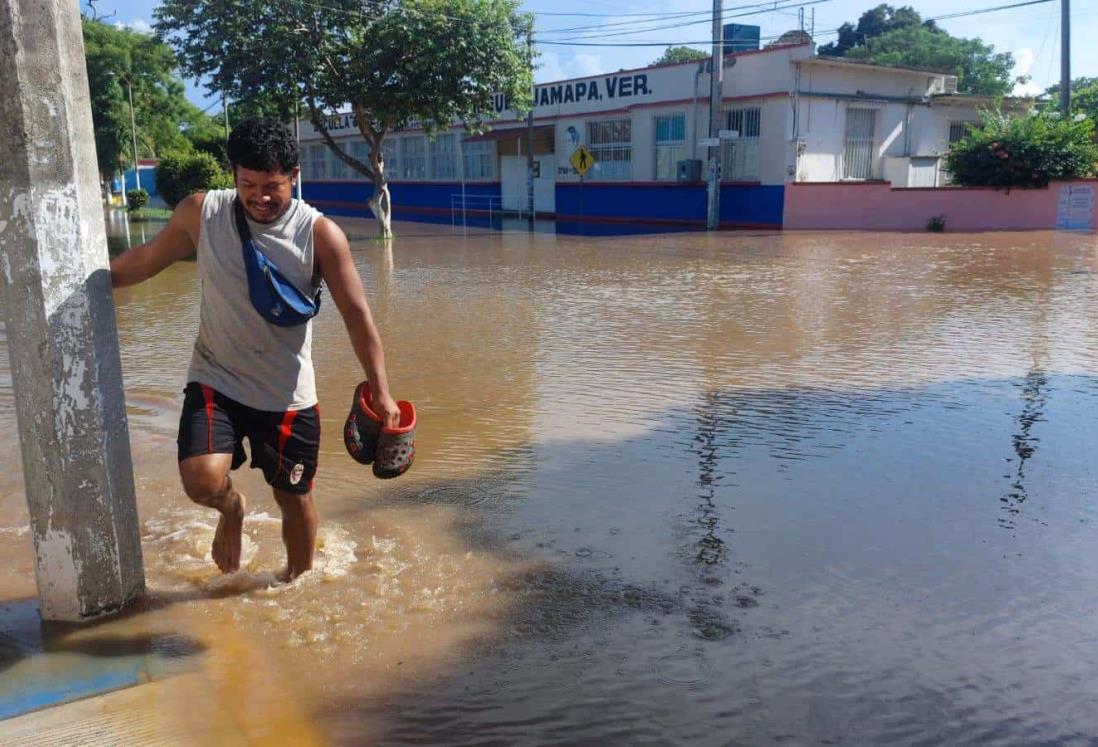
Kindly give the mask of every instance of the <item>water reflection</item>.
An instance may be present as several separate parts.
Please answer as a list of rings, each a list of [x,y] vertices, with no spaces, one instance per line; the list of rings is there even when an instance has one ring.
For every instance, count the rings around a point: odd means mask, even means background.
[[[206,645],[202,689],[242,704],[248,724],[273,723],[273,713],[298,713],[334,743],[955,743],[1062,743],[1098,735],[1091,591],[1098,583],[1098,487],[1088,446],[1098,437],[1098,314],[1090,300],[1098,289],[1090,237],[1047,235],[664,235],[616,240],[398,224],[392,245],[375,242],[371,221],[346,221],[356,263],[385,337],[394,391],[418,404],[420,458],[405,479],[382,484],[345,457],[339,435],[347,399],[361,375],[337,314],[326,305],[313,332],[324,421],[317,492],[322,516],[321,572],[295,587],[269,590],[262,581],[281,559],[278,516],[255,475],[241,475],[241,486],[254,497],[243,578],[220,581],[206,557],[214,522],[178,491],[173,444],[183,372],[197,322],[194,265],[178,264],[148,284],[116,294],[150,585],[179,602],[150,609],[147,616]],[[33,593],[33,573],[17,475],[0,473],[0,588],[10,599]],[[218,584],[230,584],[238,596],[210,598]]]
[[[1032,430],[1036,424],[1045,420],[1044,414],[1048,396],[1048,378],[1045,372],[1038,368],[1032,368],[1021,383],[1022,409],[1017,419],[1019,430],[1012,437],[1012,444],[1016,459],[1016,469],[1011,477],[1011,486],[1006,496],[1002,498],[1003,508],[1007,516],[999,518],[1000,524],[1006,528],[1015,528],[1013,517],[1020,513],[1029,496],[1026,486],[1025,473],[1026,461],[1033,457],[1040,439]]]

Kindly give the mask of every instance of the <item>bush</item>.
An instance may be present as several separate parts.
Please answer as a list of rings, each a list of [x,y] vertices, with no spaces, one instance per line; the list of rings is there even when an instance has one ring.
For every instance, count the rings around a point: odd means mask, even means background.
[[[1088,119],[1077,121],[1049,113],[1020,117],[994,112],[985,114],[982,125],[971,129],[962,140],[954,144],[947,157],[947,167],[955,183],[968,186],[1019,187],[1044,187],[1053,179],[1075,178],[1093,175],[1098,161],[1098,146],[1094,141],[1094,123]]]
[[[945,218],[943,214],[930,217],[926,226],[928,231],[933,232],[944,232],[946,225]]]
[[[143,189],[135,189],[126,192],[127,211],[132,212],[139,210],[147,205],[149,201],[149,195],[147,191]]]
[[[156,174],[156,185],[159,193],[171,208],[180,201],[191,194],[212,189],[231,188],[233,184],[232,176],[222,168],[216,159],[211,154],[200,152],[169,154],[160,159]]]

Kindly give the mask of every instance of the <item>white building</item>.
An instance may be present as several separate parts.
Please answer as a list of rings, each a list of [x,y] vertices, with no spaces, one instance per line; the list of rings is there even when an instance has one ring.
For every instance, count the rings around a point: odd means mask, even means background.
[[[535,211],[564,220],[699,225],[705,223],[705,149],[698,141],[708,135],[710,81],[706,62],[668,64],[535,86],[534,131],[502,102],[491,132],[467,137],[459,126],[428,140],[417,128],[389,135],[383,147],[397,217],[450,216],[453,205],[499,205],[510,211],[527,207],[527,155],[532,141],[535,158]],[[936,72],[886,67],[815,55],[812,43],[801,43],[733,54],[724,60],[722,126],[738,136],[721,145],[721,224],[726,227],[781,227],[783,190],[786,183],[885,180],[898,187],[944,185],[941,156],[993,100],[956,94],[956,76]],[[371,189],[333,156],[310,125],[302,123],[303,167],[307,198],[332,212],[363,212]],[[347,115],[333,116],[330,129],[352,154],[365,157],[367,149]],[[582,180],[568,160],[581,144],[594,156],[595,164]]]

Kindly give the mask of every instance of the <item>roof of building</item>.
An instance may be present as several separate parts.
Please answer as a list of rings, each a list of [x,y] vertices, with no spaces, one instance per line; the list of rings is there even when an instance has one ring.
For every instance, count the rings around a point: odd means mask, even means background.
[[[892,72],[907,73],[922,76],[929,74],[938,75],[956,75],[952,72],[937,69],[896,66],[838,57],[816,55],[816,56],[793,61],[795,65],[806,64],[840,67],[856,67],[864,69],[880,69]]]
[[[935,94],[931,97],[938,103],[955,103],[961,105],[991,105],[1013,110],[1027,108],[1034,102],[1034,98],[1009,96],[1001,97],[961,93],[952,94]]]
[[[543,86],[561,84],[613,75],[642,72],[650,70],[689,65],[696,66],[700,63],[704,63],[709,60],[691,60],[687,61],[658,63],[634,68],[625,68],[614,71],[609,71],[578,77],[553,80],[534,84],[538,87]],[[796,43],[779,43],[758,49],[748,50],[724,54],[722,58],[726,61],[732,58],[736,58],[784,51],[794,48],[808,46],[812,42],[798,42]]]

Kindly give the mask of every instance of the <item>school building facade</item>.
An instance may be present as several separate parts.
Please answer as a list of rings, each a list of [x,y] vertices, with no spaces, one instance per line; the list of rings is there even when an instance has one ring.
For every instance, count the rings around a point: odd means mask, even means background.
[[[473,136],[458,125],[429,139],[417,127],[387,135],[383,147],[395,219],[450,221],[457,205],[473,212],[487,208],[524,212],[527,205],[527,155],[532,141],[535,162],[534,201],[538,217],[593,223],[704,227],[707,205],[705,184],[708,149],[698,142],[709,135],[709,74],[706,61],[669,64],[535,86],[534,130],[501,100],[490,131]],[[728,138],[721,141],[721,228],[781,229],[788,185],[796,183],[889,183],[898,188],[943,186],[949,178],[942,167],[945,151],[993,100],[956,94],[956,76],[936,72],[886,67],[817,56],[812,42],[735,53],[725,59],[720,120]],[[305,198],[332,214],[367,215],[372,185],[337,159],[309,122],[300,122]],[[330,116],[327,129],[353,155],[365,159],[369,150],[348,113]],[[596,162],[582,179],[568,160],[582,144]]]

